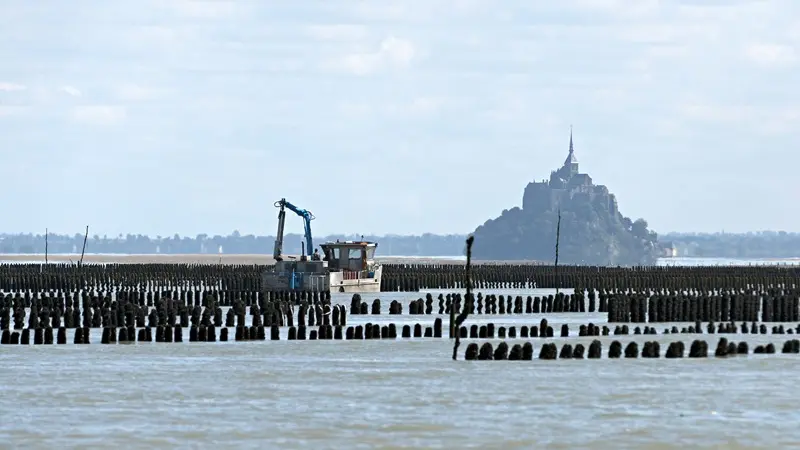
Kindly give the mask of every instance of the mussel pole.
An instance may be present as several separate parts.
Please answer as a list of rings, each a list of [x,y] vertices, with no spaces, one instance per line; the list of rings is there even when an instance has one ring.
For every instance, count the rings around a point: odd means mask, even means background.
[[[560,293],[559,292],[560,284],[560,280],[558,268],[559,250],[560,232],[560,228],[561,218],[560,207],[558,210],[558,217],[556,235],[555,254],[555,258],[554,269],[556,281],[556,294]]]

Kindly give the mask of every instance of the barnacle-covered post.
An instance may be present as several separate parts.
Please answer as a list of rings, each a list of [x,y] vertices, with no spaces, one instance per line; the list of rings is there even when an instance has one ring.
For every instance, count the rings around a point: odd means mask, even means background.
[[[465,275],[466,293],[460,314],[454,320],[455,314],[455,304],[451,309],[451,327],[451,338],[454,333],[455,335],[455,340],[452,359],[457,361],[457,354],[460,343],[460,335],[459,331],[461,326],[468,316],[472,297],[471,274],[471,259],[472,245],[474,241],[474,236],[469,236],[466,241],[467,246],[466,253],[466,262]]]

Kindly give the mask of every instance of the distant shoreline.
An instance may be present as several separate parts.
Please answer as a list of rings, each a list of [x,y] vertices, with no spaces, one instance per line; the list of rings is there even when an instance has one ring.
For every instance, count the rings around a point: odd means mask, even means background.
[[[214,264],[237,265],[270,265],[276,263],[272,255],[256,254],[116,254],[85,254],[84,263],[115,264]],[[379,262],[391,264],[464,264],[464,257],[455,256],[451,257],[440,256],[426,257],[391,256],[375,257]],[[45,254],[0,254],[0,261],[7,263],[45,263]],[[74,263],[80,260],[80,254],[50,254],[47,259],[51,263]],[[541,262],[531,261],[476,261],[476,263],[489,264],[541,264]]]
[[[270,265],[276,263],[272,255],[260,254],[85,254],[84,263],[95,264],[179,264]],[[704,260],[711,265],[752,264],[793,264],[800,263],[800,257],[784,258],[673,257],[673,258],[659,258],[659,265],[694,265]],[[450,265],[463,265],[466,261],[464,256],[378,256],[375,260],[387,264]],[[0,264],[18,263],[23,264],[27,263],[36,264],[45,262],[45,254],[0,254]],[[525,260],[474,260],[474,264],[489,265],[513,264],[518,265],[533,265],[552,264],[552,261],[548,262]],[[48,262],[53,263],[75,263],[80,260],[80,254],[68,254],[60,253],[48,255]]]

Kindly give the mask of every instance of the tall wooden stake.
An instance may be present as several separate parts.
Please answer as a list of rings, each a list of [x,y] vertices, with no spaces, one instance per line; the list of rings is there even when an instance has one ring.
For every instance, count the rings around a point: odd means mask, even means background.
[[[558,269],[559,249],[560,233],[560,228],[561,218],[560,207],[558,210],[557,232],[556,236],[555,255],[555,260],[554,269],[556,280],[556,293],[558,295],[560,286],[560,281]]]
[[[453,361],[457,360],[457,354],[460,343],[460,328],[468,316],[472,298],[471,273],[471,253],[474,240],[474,236],[469,236],[466,242],[467,243],[465,276],[466,294],[462,306],[462,310],[454,322],[452,321],[455,313],[455,300],[451,304],[451,336],[455,333],[455,340],[452,357]]]
[[[45,262],[47,265],[48,261],[48,237],[49,233],[47,228],[46,227],[45,240]]]
[[[449,317],[449,339],[455,338],[457,334],[455,328],[456,311],[455,310],[455,298],[451,302]]]
[[[87,224],[86,228],[83,246],[82,250],[81,257],[79,264],[79,266],[82,266],[83,261],[88,238],[89,227]]]

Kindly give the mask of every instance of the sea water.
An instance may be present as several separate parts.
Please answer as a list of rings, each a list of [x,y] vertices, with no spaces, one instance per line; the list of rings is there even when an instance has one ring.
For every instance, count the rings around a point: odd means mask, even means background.
[[[624,448],[787,448],[800,446],[800,412],[794,391],[800,359],[797,355],[753,355],[724,359],[663,359],[610,360],[604,357],[613,337],[603,337],[603,360],[468,362],[451,360],[453,342],[446,338],[351,341],[287,341],[285,328],[280,341],[189,343],[186,329],[183,343],[162,344],[150,343],[100,345],[100,329],[94,329],[91,345],[72,345],[72,329],[66,346],[0,346],[0,440],[3,448],[312,448],[316,449],[485,448],[619,449]],[[552,325],[570,324],[574,335],[579,324],[606,322],[602,313],[469,317],[466,324],[535,325],[545,316]],[[348,325],[395,322],[399,331],[403,324],[431,325],[435,316],[386,315],[390,300],[402,301],[407,312],[409,300],[424,297],[424,293],[381,293],[383,316],[348,316]],[[658,339],[663,350],[674,340],[707,339],[712,353],[718,335],[617,336],[623,343]],[[734,341],[744,339],[753,344],[773,342],[779,347],[789,336],[725,336]],[[509,295],[545,295],[553,291],[528,289],[481,292]],[[507,340],[510,344],[531,341],[536,355],[544,342],[563,343],[562,338]],[[334,302],[349,305],[349,294],[334,294]],[[459,350],[459,360],[470,341],[465,339]],[[572,338],[587,345],[593,338]],[[671,324],[658,324],[659,332]]]

